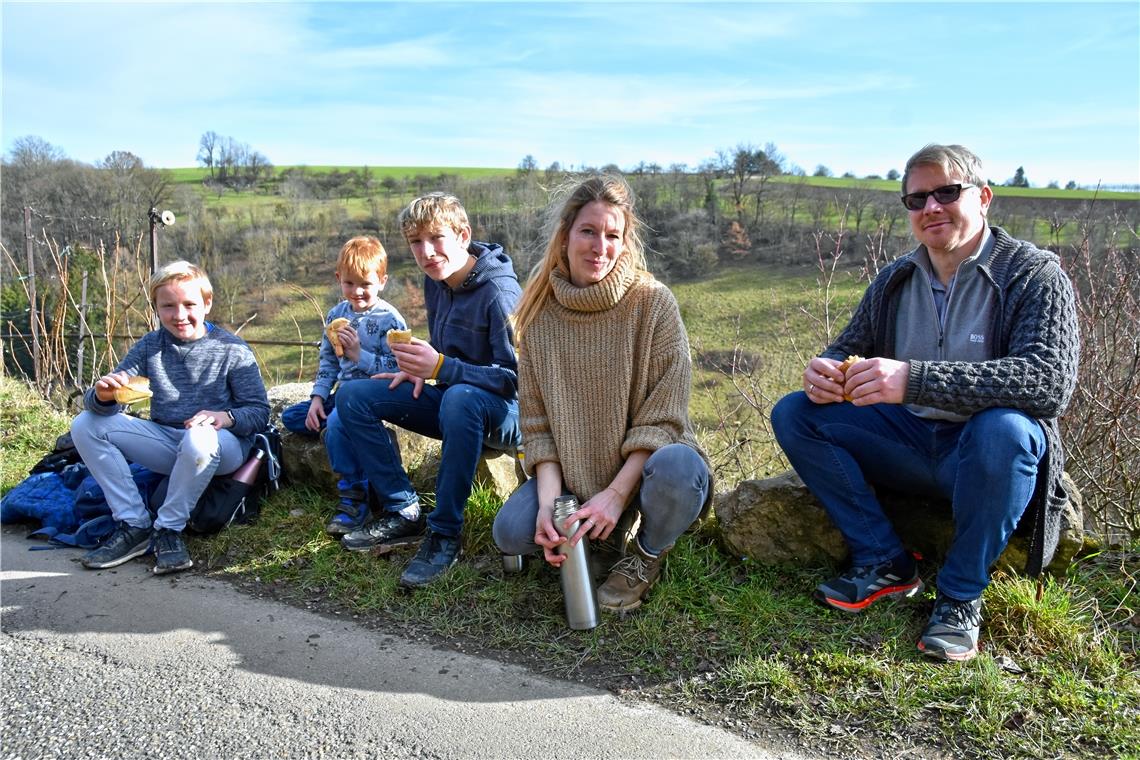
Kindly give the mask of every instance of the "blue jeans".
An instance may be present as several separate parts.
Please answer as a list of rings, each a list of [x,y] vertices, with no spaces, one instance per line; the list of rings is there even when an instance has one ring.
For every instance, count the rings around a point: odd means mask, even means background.
[[[84,463],[103,490],[114,519],[139,528],[151,526],[150,514],[135,484],[128,463],[137,463],[152,471],[170,476],[166,499],[158,510],[153,526],[182,532],[193,508],[213,477],[233,472],[245,461],[242,443],[226,429],[215,431],[211,426],[199,426],[188,429],[170,427],[121,413],[101,415],[85,410],[73,420],[71,428],[72,439]]]
[[[941,592],[960,601],[978,598],[989,582],[989,568],[1003,550],[1033,495],[1039,463],[1046,450],[1045,434],[1037,421],[1017,410],[996,407],[976,413],[963,424],[919,418],[900,405],[883,404],[861,407],[849,403],[816,405],[801,391],[784,396],[772,410],[771,419],[776,438],[801,479],[820,501],[846,540],[854,566],[884,564],[905,550],[872,490],[875,484],[897,491],[944,498],[952,504],[956,532],[936,582]]]
[[[638,538],[644,550],[655,556],[671,548],[675,542],[697,519],[707,497],[709,488],[709,472],[705,463],[694,449],[684,444],[670,444],[652,453],[644,466],[637,502],[629,508],[639,508],[642,518]],[[527,554],[541,550],[534,541],[538,511],[537,478],[531,478],[510,496],[496,516],[493,527],[493,536],[496,544],[505,554]]]
[[[413,384],[406,382],[390,390],[388,380],[362,380],[345,384],[337,392],[337,424],[326,431],[326,445],[333,470],[350,482],[367,480],[384,509],[396,512],[419,501],[397,452],[382,422],[389,422],[416,433],[442,441],[440,466],[436,483],[436,506],[426,521],[433,532],[456,538],[462,531],[464,509],[472,487],[477,464],[484,448],[506,451],[517,447],[521,440],[518,423],[518,403],[472,385],[459,384],[442,388],[425,384],[418,400],[412,397]],[[333,437],[340,436],[341,446]]]
[[[318,436],[320,431],[314,432],[306,427],[306,421],[311,401],[302,401],[286,407],[281,414],[282,424],[285,429],[297,434],[309,436]],[[330,393],[329,397],[323,400],[323,408],[327,417],[335,412],[335,393]],[[322,429],[328,424],[327,419],[322,424]]]

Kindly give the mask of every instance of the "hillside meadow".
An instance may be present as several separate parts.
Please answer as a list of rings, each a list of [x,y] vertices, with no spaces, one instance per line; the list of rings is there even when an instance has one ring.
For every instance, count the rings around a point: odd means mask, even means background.
[[[535,561],[519,576],[503,577],[489,531],[499,501],[480,490],[470,500],[463,562],[438,585],[412,595],[399,594],[396,583],[405,555],[386,560],[344,552],[322,532],[332,499],[296,482],[267,501],[261,522],[191,542],[197,570],[226,578],[254,592],[356,618],[385,630],[434,637],[438,643],[525,662],[540,672],[587,682],[678,709],[757,739],[772,720],[812,749],[835,756],[1074,757],[1126,756],[1140,745],[1135,584],[1140,558],[1132,548],[1091,549],[1062,577],[1050,580],[1040,601],[1029,579],[999,574],[987,594],[982,654],[966,665],[945,667],[920,656],[913,645],[929,613],[930,598],[852,618],[813,605],[809,591],[832,567],[773,567],[724,554],[713,520],[679,542],[649,603],[635,615],[606,618],[594,632],[566,632],[555,572]],[[791,206],[778,264],[754,254],[715,257],[703,271],[678,277],[669,257],[699,255],[659,221],[662,245],[651,261],[676,294],[690,336],[694,365],[691,411],[700,439],[713,458],[721,491],[743,478],[766,477],[787,468],[767,426],[767,410],[782,394],[799,387],[802,367],[840,329],[865,286],[866,247],[842,248],[843,234],[801,235]],[[424,336],[419,275],[391,222],[414,182],[405,173],[401,191],[335,198],[290,197],[263,191],[215,193],[190,176],[185,182],[201,203],[160,235],[160,250],[205,250],[218,293],[213,318],[239,331],[253,346],[268,384],[312,380],[323,314],[338,296],[330,269],[340,240],[363,231],[381,235],[389,250],[391,275],[385,294]],[[67,414],[46,407],[17,382],[0,383],[5,489],[13,485],[67,425]],[[536,219],[526,214],[545,197],[530,183],[508,205],[521,213],[507,218],[496,188],[514,177],[510,172],[457,184],[484,239],[505,239],[523,274]],[[693,202],[682,185],[647,184],[663,205]],[[835,213],[842,203],[823,195],[812,216],[843,222]],[[932,579],[938,567],[926,560],[920,572]],[[882,191],[882,199],[898,206],[897,191]],[[903,248],[894,240],[885,246],[893,256]]]

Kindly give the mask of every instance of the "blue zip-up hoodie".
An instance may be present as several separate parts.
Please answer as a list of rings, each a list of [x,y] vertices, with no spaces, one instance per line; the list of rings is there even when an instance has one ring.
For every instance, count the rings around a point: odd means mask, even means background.
[[[469,384],[497,394],[508,400],[517,398],[517,360],[512,329],[509,318],[521,295],[521,289],[511,261],[500,245],[472,242],[467,250],[477,260],[464,281],[455,289],[425,276],[423,289],[431,345],[446,357],[438,373],[438,382],[442,385]]]

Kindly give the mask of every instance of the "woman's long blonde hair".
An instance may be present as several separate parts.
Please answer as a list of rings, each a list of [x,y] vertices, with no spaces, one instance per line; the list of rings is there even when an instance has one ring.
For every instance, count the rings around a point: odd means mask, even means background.
[[[635,210],[633,192],[623,178],[612,175],[597,175],[555,191],[554,197],[566,196],[560,205],[555,200],[548,208],[545,226],[547,242],[543,257],[533,268],[514,314],[516,340],[521,344],[527,328],[542,311],[552,296],[551,273],[560,266],[568,273],[569,269],[566,248],[571,227],[581,209],[593,201],[600,201],[619,209],[624,217],[623,256],[629,256],[636,270],[647,273],[645,254],[640,232],[642,223]]]

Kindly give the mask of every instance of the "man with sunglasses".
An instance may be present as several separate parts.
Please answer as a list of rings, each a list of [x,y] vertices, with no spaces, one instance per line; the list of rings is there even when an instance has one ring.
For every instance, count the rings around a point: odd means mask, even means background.
[[[815,589],[815,600],[842,611],[860,612],[878,599],[912,597],[924,589],[913,556],[905,549],[875,495],[874,487],[949,499],[953,508],[955,534],[938,575],[935,607],[917,646],[925,655],[960,662],[976,655],[983,591],[989,583],[989,570],[1018,526],[1031,532],[1027,572],[1038,576],[1053,557],[1067,495],[1061,484],[1063,453],[1057,422],[1075,388],[1079,345],[1073,289],[1056,256],[986,224],[993,193],[984,180],[980,159],[961,145],[927,145],[909,159],[902,181],[902,197],[918,247],[883,269],[867,289],[849,324],[821,356],[812,359],[803,373],[803,390],[785,396],[772,410],[773,429],[790,462],[842,532],[850,551],[851,568]],[[845,357],[865,356],[842,370]]]

